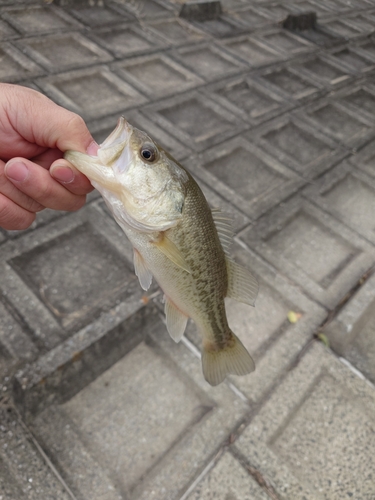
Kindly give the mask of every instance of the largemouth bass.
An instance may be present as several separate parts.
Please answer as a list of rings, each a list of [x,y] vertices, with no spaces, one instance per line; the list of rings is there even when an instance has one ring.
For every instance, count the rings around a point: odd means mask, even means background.
[[[203,340],[202,357],[203,374],[208,383],[214,386],[222,382],[227,374],[244,375],[254,371],[254,362],[244,346],[228,326],[224,298],[230,297],[253,306],[259,288],[254,277],[230,257],[229,249],[233,235],[229,219],[217,209],[211,210],[200,188],[191,175],[165,151],[143,132],[133,127],[121,116],[116,128],[98,149],[96,157],[73,151],[66,152],[65,158],[90,179],[93,186],[99,190],[112,214],[133,245],[135,272],[143,289],[149,289],[153,275],[165,294],[165,309],[167,329],[171,337],[177,342],[182,338],[189,316],[195,321]]]

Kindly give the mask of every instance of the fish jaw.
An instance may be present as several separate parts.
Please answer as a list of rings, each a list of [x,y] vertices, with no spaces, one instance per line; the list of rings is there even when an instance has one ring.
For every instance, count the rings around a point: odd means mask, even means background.
[[[116,127],[113,131],[98,148],[97,155],[90,155],[74,151],[68,151],[64,154],[64,158],[74,165],[78,170],[89,178],[94,187],[99,188],[103,188],[118,194],[120,193],[120,184],[115,172],[119,170],[124,172],[132,160],[128,146],[129,140],[133,131],[133,127],[126,121],[124,117],[120,117]]]
[[[104,166],[100,162],[98,156],[92,156],[75,151],[67,150],[63,157],[82,173],[87,176],[94,187],[98,188],[102,187],[115,193],[119,193],[119,187],[120,187],[112,169]]]

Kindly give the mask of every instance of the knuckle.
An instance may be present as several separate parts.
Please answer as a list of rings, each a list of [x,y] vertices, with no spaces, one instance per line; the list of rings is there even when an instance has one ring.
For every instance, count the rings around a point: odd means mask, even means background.
[[[40,184],[39,188],[39,192],[37,197],[42,203],[46,201],[48,205],[48,201],[54,198],[53,186],[49,182],[45,182]]]
[[[17,206],[4,196],[0,196],[0,227],[1,227],[7,230],[23,230],[28,228],[32,224],[35,219],[35,214],[27,211]]]
[[[82,208],[85,204],[86,200],[86,196],[82,195],[75,195],[74,198],[72,198],[68,208],[66,209],[69,211],[76,211]]]
[[[68,126],[75,130],[75,129],[79,129],[86,128],[86,126],[85,122],[81,116],[77,114],[73,113],[71,113],[71,117],[70,117]]]

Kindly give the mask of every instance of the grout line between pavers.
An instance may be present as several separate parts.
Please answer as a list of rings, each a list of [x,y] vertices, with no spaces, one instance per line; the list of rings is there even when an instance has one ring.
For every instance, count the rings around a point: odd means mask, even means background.
[[[182,496],[181,496],[179,500],[186,500],[190,494],[201,481],[215,465],[218,460],[224,452],[224,448],[222,448],[197,477],[192,483]]]
[[[181,340],[182,343],[199,359],[201,359],[201,354],[198,348],[188,339],[184,336],[183,336]]]
[[[45,462],[57,479],[62,485],[72,500],[78,500],[64,480],[54,465],[44,451],[36,439],[31,431],[24,422],[16,406],[12,407],[16,413],[18,417],[19,423],[33,443]]]
[[[354,366],[347,360],[344,357],[338,356],[339,361],[345,365],[348,368],[358,377],[362,380],[366,382],[371,388],[375,390],[375,385],[359,370]],[[335,352],[331,350],[333,353]]]
[[[249,404],[250,401],[249,400],[242,391],[241,391],[232,383],[228,381],[227,380],[227,384],[230,389],[243,401],[248,404]]]

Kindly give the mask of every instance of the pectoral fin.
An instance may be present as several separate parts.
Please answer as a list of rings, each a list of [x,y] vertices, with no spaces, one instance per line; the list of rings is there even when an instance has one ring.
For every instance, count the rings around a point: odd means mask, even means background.
[[[165,234],[166,233],[161,233],[160,239],[153,242],[162,253],[170,260],[179,267],[186,271],[186,272],[191,273],[191,271],[182,254],[176,246]]]
[[[174,304],[168,297],[165,297],[165,309],[167,328],[170,335],[173,340],[178,343],[181,339],[183,335],[186,328],[188,317],[183,314]]]
[[[152,280],[152,274],[147,267],[145,262],[140,253],[134,248],[134,263],[135,273],[139,280],[141,286],[143,290],[148,290],[151,284]]]
[[[227,296],[232,298],[238,301],[249,305],[254,306],[258,291],[258,284],[255,278],[248,270],[226,257],[226,261],[228,274],[228,289]]]

